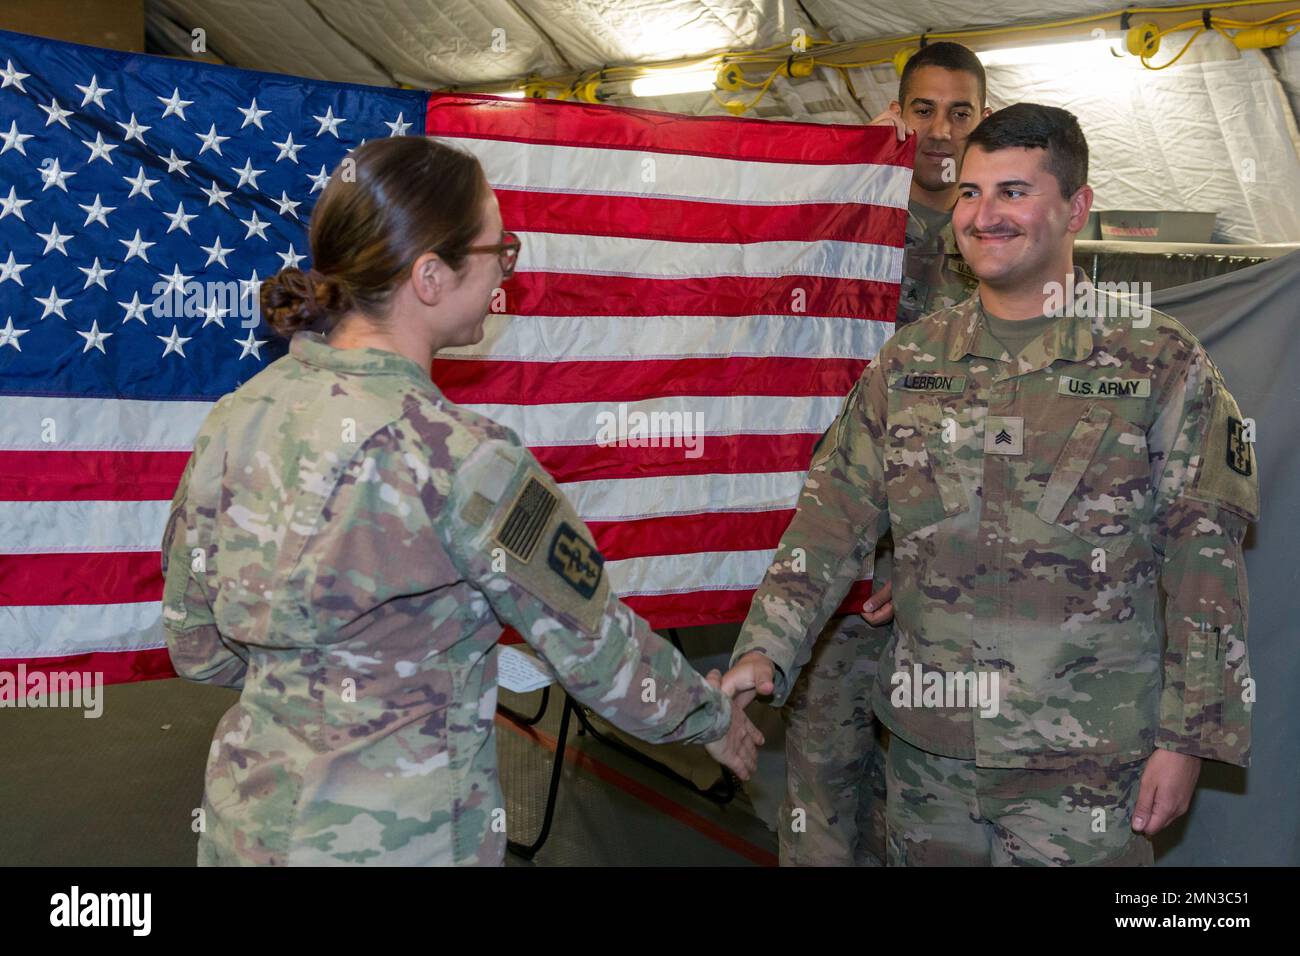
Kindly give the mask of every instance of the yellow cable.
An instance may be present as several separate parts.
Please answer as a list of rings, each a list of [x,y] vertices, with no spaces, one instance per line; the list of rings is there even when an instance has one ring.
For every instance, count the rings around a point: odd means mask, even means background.
[[[1160,66],[1151,66],[1146,57],[1142,57],[1142,63],[1145,68],[1153,71],[1165,69],[1175,64],[1190,48],[1192,44],[1201,34],[1207,32],[1202,25],[1188,40],[1178,54],[1173,57],[1170,61]]]

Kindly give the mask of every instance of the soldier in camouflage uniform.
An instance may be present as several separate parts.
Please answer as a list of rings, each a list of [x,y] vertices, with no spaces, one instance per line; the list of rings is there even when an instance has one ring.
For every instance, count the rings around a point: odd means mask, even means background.
[[[1246,651],[1247,592],[1241,540],[1260,509],[1250,428],[1210,358],[1189,332],[1170,317],[1094,289],[1070,264],[1072,244],[1090,209],[1086,142],[1066,111],[1022,103],[993,115],[970,139],[954,223],[964,253],[981,277],[979,294],[897,331],[851,392],[845,410],[816,455],[791,524],[747,618],[724,684],[745,701],[756,691],[783,701],[809,657],[809,635],[819,632],[883,533],[894,534],[894,628],[876,680],[873,707],[892,735],[887,763],[890,864],[1127,864],[1151,862],[1150,835],[1186,810],[1202,758],[1248,765],[1253,686]],[[1037,319],[1000,319],[985,302],[1028,309],[1035,298],[1045,314]]]
[[[817,640],[810,660],[782,712],[786,726],[787,791],[778,822],[781,865],[880,865],[885,859],[885,772],[871,698],[878,662],[889,637],[889,540],[867,561],[861,577],[873,577],[873,596],[880,604],[863,613],[833,617]],[[976,280],[961,258],[952,233],[950,208],[956,197],[956,168],[964,150],[966,138],[984,114],[985,71],[973,53],[958,44],[943,42],[929,45],[910,60],[900,81],[899,98],[873,124],[895,126],[900,137],[914,132],[918,143],[906,231],[897,327],[910,324],[929,312],[955,305],[973,293]]]
[[[744,777],[753,767],[758,734],[724,694],[615,597],[588,528],[513,432],[447,401],[429,377],[431,348],[473,340],[492,290],[512,268],[502,236],[499,212],[475,159],[418,136],[374,141],[354,151],[356,180],[333,177],[313,216],[312,252],[320,271],[285,270],[262,287],[263,310],[278,331],[301,318],[318,322],[339,291],[361,253],[406,248],[396,267],[379,267],[397,283],[382,322],[358,311],[368,291],[358,278],[330,340],[300,327],[286,355],[217,403],[202,427],[172,504],[163,544],[163,620],[172,663],[182,677],[240,689],[240,700],[220,719],[207,763],[200,864],[501,864],[507,837],[496,763],[497,642],[504,622],[516,628],[573,696],[618,727],[649,741],[702,742]],[[456,250],[438,219],[457,193],[457,175],[481,212],[480,244]],[[404,237],[393,225],[393,205],[411,222],[431,233]],[[383,335],[431,341],[428,348],[387,348]]]

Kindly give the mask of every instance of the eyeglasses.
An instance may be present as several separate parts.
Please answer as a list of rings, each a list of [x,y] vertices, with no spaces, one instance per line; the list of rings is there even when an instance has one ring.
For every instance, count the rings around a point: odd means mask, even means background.
[[[466,249],[466,253],[494,253],[498,255],[499,262],[504,278],[510,278],[515,268],[522,243],[518,236],[511,232],[503,231],[500,244],[471,246]]]

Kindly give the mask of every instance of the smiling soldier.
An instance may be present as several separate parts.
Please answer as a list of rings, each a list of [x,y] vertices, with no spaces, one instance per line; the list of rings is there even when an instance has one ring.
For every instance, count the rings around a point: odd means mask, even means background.
[[[1063,109],[1020,103],[993,114],[969,138],[952,220],[957,243],[980,281],[977,295],[899,330],[855,386],[841,417],[815,457],[792,521],[750,610],[724,689],[784,697],[809,651],[806,635],[818,633],[886,529],[894,534],[894,629],[875,682],[874,712],[893,733],[887,763],[890,864],[1115,865],[1150,863],[1152,835],[1188,809],[1202,758],[1249,765],[1252,686],[1246,648],[1247,588],[1241,540],[1260,509],[1251,429],[1206,351],[1170,316],[1107,302],[1072,265],[1072,243],[1091,211],[1086,142],[1074,116]],[[915,669],[957,679],[996,674],[1001,699],[988,717],[972,704],[890,702],[891,675]],[[1059,309],[1060,289],[1072,282],[1087,307]]]

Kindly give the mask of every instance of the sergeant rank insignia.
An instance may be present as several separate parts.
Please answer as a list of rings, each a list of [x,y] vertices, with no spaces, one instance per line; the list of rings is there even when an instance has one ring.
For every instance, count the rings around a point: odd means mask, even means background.
[[[600,582],[604,560],[600,554],[568,524],[561,522],[552,540],[548,557],[548,564],[562,579],[585,599],[590,599],[595,593]]]
[[[1244,423],[1236,418],[1228,417],[1227,422],[1228,432],[1227,455],[1227,463],[1232,470],[1248,478],[1252,473],[1252,462],[1249,442],[1246,441]]]

